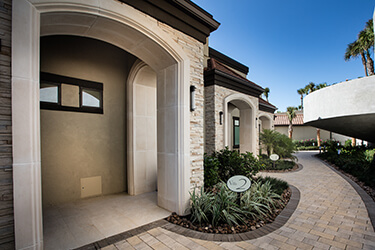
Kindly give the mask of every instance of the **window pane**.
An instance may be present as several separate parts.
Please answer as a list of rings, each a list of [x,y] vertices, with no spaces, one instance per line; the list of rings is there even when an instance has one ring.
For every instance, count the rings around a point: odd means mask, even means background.
[[[82,106],[95,107],[101,107],[101,91],[85,89],[83,89],[82,92]]]
[[[238,126],[234,127],[234,145],[236,145],[236,146],[240,144],[240,127],[236,127]]]
[[[41,83],[40,86],[40,101],[45,102],[54,103],[58,103],[58,86],[51,84]]]

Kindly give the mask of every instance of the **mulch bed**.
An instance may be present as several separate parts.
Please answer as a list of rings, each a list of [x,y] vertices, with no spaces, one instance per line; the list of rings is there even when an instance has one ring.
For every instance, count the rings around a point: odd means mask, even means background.
[[[349,178],[360,186],[372,199],[375,203],[375,189],[369,186],[368,186],[363,182],[358,180],[358,178],[344,171],[338,167],[334,164],[332,164],[326,160],[325,160],[321,159],[325,162],[335,169]],[[318,157],[320,160],[319,156],[315,156]]]
[[[246,223],[241,225],[236,225],[232,226],[225,224],[215,227],[211,225],[207,224],[202,224],[201,226],[196,223],[192,223],[189,219],[189,215],[187,216],[180,216],[175,213],[166,218],[166,220],[177,225],[194,230],[201,232],[207,233],[224,234],[231,234],[242,233],[255,230],[265,225],[274,221],[277,216],[278,216],[288,203],[291,196],[291,191],[288,187],[283,193],[279,202],[279,206],[271,212],[261,220],[246,220]]]

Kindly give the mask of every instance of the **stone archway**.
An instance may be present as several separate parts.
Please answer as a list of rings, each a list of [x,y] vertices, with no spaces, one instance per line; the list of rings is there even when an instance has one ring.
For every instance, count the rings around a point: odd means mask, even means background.
[[[240,152],[251,152],[255,154],[257,153],[257,144],[256,146],[257,139],[256,128],[257,124],[256,117],[256,106],[251,99],[247,96],[243,94],[234,94],[229,96],[224,99],[224,118],[225,122],[224,131],[224,146],[227,146],[232,149],[231,144],[234,137],[230,135],[233,130],[232,125],[232,116],[231,114],[234,107],[239,110],[240,121],[239,142],[239,148]]]
[[[158,117],[158,133],[159,137],[158,148],[158,181],[164,185],[159,185],[158,200],[159,206],[183,214],[188,203],[190,171],[188,171],[189,161],[189,98],[189,81],[190,77],[189,60],[180,47],[157,26],[157,22],[154,22],[133,8],[116,1],[75,3],[71,1],[20,0],[13,3],[12,44],[12,106],[14,209],[16,248],[22,248],[43,249],[43,243],[41,192],[39,96],[39,41],[40,35],[73,35],[89,37],[104,41],[117,46],[136,56],[148,64],[157,73]]]
[[[272,129],[272,118],[268,115],[263,114],[259,116],[259,122],[260,120],[259,124],[260,132],[264,129],[270,129],[268,130]]]

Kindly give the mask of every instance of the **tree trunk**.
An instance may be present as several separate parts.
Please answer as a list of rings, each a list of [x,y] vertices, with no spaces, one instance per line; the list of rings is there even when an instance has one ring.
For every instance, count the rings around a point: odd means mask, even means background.
[[[371,55],[367,55],[367,60],[366,64],[368,75],[370,76],[375,74],[374,71],[374,63],[371,57],[369,56]]]
[[[352,140],[352,145],[353,147],[356,146],[356,138],[353,137]]]
[[[321,138],[320,133],[320,129],[317,129],[317,146],[320,147],[321,145],[321,141],[320,140]]]
[[[365,72],[365,76],[368,76],[367,66],[365,54],[362,52],[361,54],[362,62],[364,66]]]
[[[301,110],[303,110],[303,95],[301,95]]]
[[[288,129],[288,135],[291,140],[292,138],[293,130],[292,123],[290,123]]]

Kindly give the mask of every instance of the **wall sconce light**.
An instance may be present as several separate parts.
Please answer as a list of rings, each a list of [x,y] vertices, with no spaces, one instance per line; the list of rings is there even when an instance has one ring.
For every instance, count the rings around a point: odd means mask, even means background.
[[[223,123],[223,113],[221,110],[219,113],[219,117],[220,125],[224,124]]]
[[[193,111],[194,111],[196,107],[195,104],[195,93],[196,87],[193,85],[191,85],[190,88],[190,110]]]
[[[256,118],[255,127],[256,129],[257,127],[257,122],[258,118]]]

